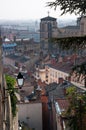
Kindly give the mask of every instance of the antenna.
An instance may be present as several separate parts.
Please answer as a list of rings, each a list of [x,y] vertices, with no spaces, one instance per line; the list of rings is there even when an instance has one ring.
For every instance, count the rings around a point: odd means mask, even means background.
[[[48,10],[48,18],[50,13]]]

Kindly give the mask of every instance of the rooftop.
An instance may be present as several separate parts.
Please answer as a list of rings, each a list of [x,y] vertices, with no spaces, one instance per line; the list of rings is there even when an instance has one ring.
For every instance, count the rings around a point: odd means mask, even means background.
[[[56,21],[56,18],[48,16],[43,18],[42,17],[41,21]]]
[[[55,100],[56,103],[55,104],[57,113],[61,114],[61,112],[67,110],[67,109],[69,105],[69,103],[67,99],[59,99],[59,98]]]
[[[10,54],[12,55],[7,56],[7,58],[9,58],[13,60],[15,60],[21,63],[27,62],[29,59],[27,59],[27,57],[20,55],[22,56],[18,55]]]
[[[60,71],[67,72],[65,73],[70,73],[72,68],[73,67],[75,63],[79,65],[80,64],[84,62],[85,60],[86,62],[86,56],[82,56],[82,57],[71,55],[73,56],[68,56],[62,57],[61,61],[57,60],[59,61],[57,63],[56,60],[57,59],[51,60],[51,63],[47,65],[50,66],[52,68],[56,69]]]
[[[48,94],[51,98],[53,94],[54,99],[55,98],[64,98],[65,97],[65,93],[64,89],[70,86],[71,86],[71,82],[69,85],[69,82],[65,82],[60,84],[54,83],[50,83],[48,86],[47,84],[45,90],[46,88],[46,94]]]

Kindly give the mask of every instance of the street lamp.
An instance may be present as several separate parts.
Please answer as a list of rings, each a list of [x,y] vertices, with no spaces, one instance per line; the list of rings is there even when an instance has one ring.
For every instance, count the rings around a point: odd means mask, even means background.
[[[18,121],[19,125],[18,130],[22,130],[22,125],[20,121]]]
[[[24,76],[20,73],[22,72],[19,72],[17,78],[17,82],[20,89],[21,89],[24,83]]]
[[[22,128],[23,127],[19,126],[19,130],[22,130]]]

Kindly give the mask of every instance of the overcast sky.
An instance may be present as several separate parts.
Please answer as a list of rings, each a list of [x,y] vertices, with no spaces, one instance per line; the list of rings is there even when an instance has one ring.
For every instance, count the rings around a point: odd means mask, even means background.
[[[69,15],[69,14],[62,16],[60,16],[60,12],[59,8],[55,11],[52,7],[52,10],[50,7],[46,7],[47,3],[46,5],[46,2],[55,1],[53,0],[0,0],[0,19],[15,20],[25,20],[34,19],[34,20],[36,19],[40,19],[47,16],[48,15],[48,11],[50,12],[49,15],[58,19],[58,18],[61,19],[69,19],[76,18],[76,16],[74,15]]]

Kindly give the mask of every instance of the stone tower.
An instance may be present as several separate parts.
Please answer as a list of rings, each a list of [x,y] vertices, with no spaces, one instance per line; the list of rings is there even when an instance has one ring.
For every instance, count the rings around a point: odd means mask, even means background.
[[[52,42],[51,44],[50,40],[52,37],[56,37],[55,34],[57,34],[56,30],[57,26],[57,23],[56,18],[50,17],[48,14],[48,16],[41,19],[40,24],[40,35],[41,49],[45,49],[46,47],[50,52],[52,48]]]

